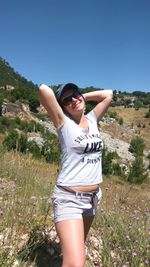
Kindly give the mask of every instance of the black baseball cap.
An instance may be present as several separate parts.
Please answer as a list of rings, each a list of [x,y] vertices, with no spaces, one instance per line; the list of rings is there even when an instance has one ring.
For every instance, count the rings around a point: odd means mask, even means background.
[[[78,86],[76,84],[72,83],[66,83],[68,84],[63,84],[56,90],[55,95],[58,102],[59,102],[61,97],[63,93],[71,89],[75,90],[73,91],[78,91],[79,92]]]

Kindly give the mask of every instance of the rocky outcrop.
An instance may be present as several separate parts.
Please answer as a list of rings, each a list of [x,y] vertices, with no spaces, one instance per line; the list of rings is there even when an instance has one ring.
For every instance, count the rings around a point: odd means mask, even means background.
[[[101,133],[104,143],[104,145],[107,147],[109,151],[113,152],[117,152],[117,153],[121,159],[125,162],[129,162],[133,160],[134,158],[132,153],[130,152],[129,151],[130,144],[126,142],[116,138],[113,138],[110,134],[102,132]]]

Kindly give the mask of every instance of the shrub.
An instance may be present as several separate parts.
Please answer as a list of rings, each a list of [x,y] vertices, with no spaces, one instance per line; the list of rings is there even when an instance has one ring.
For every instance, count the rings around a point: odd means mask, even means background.
[[[104,175],[111,175],[113,171],[112,165],[112,161],[113,157],[112,158],[112,153],[110,152],[105,148],[103,149],[102,160],[102,171]]]
[[[14,120],[10,118],[5,116],[1,116],[0,118],[0,122],[2,126],[3,125],[10,129],[13,128],[15,128],[17,126],[15,120]]]
[[[118,119],[120,120],[118,121],[120,125],[123,125],[123,118],[122,117]]]
[[[109,115],[110,119],[111,118],[117,119],[117,113],[115,112],[110,112]]]
[[[16,145],[18,137],[18,132],[15,130],[11,130],[7,136],[5,138],[3,142],[3,144],[8,150],[15,149],[16,149]]]
[[[122,174],[122,170],[119,164],[120,163],[114,163],[113,166],[113,171],[114,175],[121,176]]]
[[[145,118],[150,118],[150,108],[149,111],[145,114]]]
[[[144,165],[143,162],[143,158],[139,156],[136,156],[134,161],[131,167],[130,166],[130,171],[128,177],[128,179],[127,180],[132,183],[137,183],[141,184],[142,183],[147,179],[148,175],[145,171]]]
[[[32,96],[32,97],[29,98],[29,106],[31,111],[33,112],[37,112],[37,107],[41,106],[40,105],[40,103],[37,97]]]
[[[143,154],[143,153],[145,146],[144,141],[141,137],[137,136],[135,137],[131,140],[129,151],[135,154],[136,155],[142,156]]]
[[[6,127],[5,126],[0,124],[0,133],[5,133],[6,129]]]
[[[60,152],[58,146],[55,146],[52,142],[51,144],[47,141],[45,141],[44,146],[43,144],[42,150],[41,152],[44,157],[45,158],[47,162],[54,162],[58,163],[60,158]]]
[[[30,141],[29,143],[28,141],[27,148],[30,153],[31,153],[34,158],[40,159],[41,157],[41,151],[39,147],[35,141]]]
[[[16,147],[18,151],[23,152],[21,153],[26,153],[27,147],[27,142],[28,144],[27,140],[27,136],[24,134],[20,134],[18,135],[17,146]]]

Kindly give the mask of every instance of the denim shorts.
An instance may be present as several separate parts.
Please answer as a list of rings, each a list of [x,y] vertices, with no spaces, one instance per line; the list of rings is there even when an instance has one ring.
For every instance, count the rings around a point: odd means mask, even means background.
[[[60,186],[55,185],[54,191],[51,198],[54,214],[54,222],[56,223],[63,220],[78,219],[83,217],[81,216],[94,216],[96,213],[97,208],[100,202],[102,196],[102,192],[100,188],[96,189],[96,191],[88,192],[69,191],[66,189]]]

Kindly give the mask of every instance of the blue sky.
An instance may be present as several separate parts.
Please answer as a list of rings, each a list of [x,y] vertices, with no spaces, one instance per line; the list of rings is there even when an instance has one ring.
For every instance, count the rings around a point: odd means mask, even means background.
[[[80,87],[94,86],[99,88],[112,89],[131,91],[139,90],[144,91],[150,91],[150,0],[0,0],[0,56],[6,60],[13,68],[23,76],[37,84],[44,83],[51,85],[55,85],[70,82],[74,82]]]

